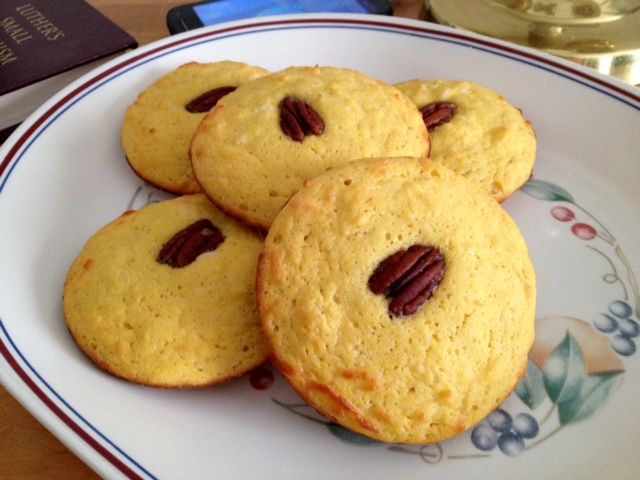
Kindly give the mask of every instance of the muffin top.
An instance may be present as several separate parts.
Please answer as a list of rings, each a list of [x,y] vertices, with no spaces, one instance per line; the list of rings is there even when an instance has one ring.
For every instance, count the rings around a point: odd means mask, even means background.
[[[250,225],[266,230],[287,200],[308,180],[323,172],[329,167],[355,159],[382,156],[426,156],[429,146],[428,134],[417,107],[395,87],[352,70],[330,67],[293,67],[259,78],[224,97],[199,125],[191,143],[190,154],[196,179],[208,197],[222,210]]]
[[[262,241],[254,232],[222,214],[200,193],[149,205],[137,211],[126,213],[100,230],[90,238],[73,263],[65,281],[63,303],[66,322],[77,344],[98,366],[119,377],[145,385],[181,388],[211,385],[236,377],[265,361],[268,354],[257,311],[255,296],[255,273]]]
[[[240,85],[268,73],[265,69],[238,62],[223,61],[211,63],[190,62],[163,76],[144,90],[126,111],[121,137],[127,160],[136,174],[148,183],[163,190],[177,194],[197,193],[201,190],[193,177],[188,151],[190,142],[197,125],[217,100]]]
[[[360,160],[334,168],[308,182],[284,207],[269,230],[258,267],[257,292],[260,315],[272,352],[272,358],[297,392],[317,410],[349,429],[380,440],[397,443],[432,443],[454,436],[480,421],[509,395],[526,369],[527,354],[533,342],[536,295],[535,275],[526,245],[515,223],[494,199],[468,180],[437,163],[410,158]]]
[[[532,126],[523,116],[521,111],[514,107],[500,94],[472,82],[444,80],[413,80],[395,85],[411,99],[422,112],[429,129],[431,141],[431,158],[473,181],[499,201],[504,201],[530,178],[536,157],[537,142]]]

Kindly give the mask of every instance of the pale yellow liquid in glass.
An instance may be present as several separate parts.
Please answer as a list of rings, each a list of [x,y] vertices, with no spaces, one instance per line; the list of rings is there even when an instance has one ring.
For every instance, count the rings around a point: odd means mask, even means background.
[[[640,0],[426,0],[431,16],[440,23],[461,28],[519,44],[536,48],[564,57],[619,77],[633,84],[640,84]]]

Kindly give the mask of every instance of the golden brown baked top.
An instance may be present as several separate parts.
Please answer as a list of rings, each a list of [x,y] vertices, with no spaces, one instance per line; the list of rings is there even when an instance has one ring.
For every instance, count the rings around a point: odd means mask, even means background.
[[[190,62],[161,77],[144,90],[127,110],[121,135],[122,142],[128,162],[135,172],[144,180],[160,189],[177,194],[199,193],[200,188],[193,178],[188,152],[190,140],[199,122],[215,101],[236,87],[268,73],[265,69],[238,62],[223,61],[211,63]]]
[[[267,346],[262,335],[255,299],[255,272],[262,241],[255,233],[219,212],[201,193],[149,205],[136,212],[127,212],[92,236],[72,264],[65,283],[63,303],[65,318],[73,337],[85,353],[100,367],[120,377],[146,385],[182,388],[214,384],[239,375],[263,362],[267,355]],[[205,223],[195,229],[190,226]]]
[[[431,145],[431,159],[441,163],[458,173],[476,182],[499,201],[503,201],[529,179],[535,162],[537,141],[531,124],[523,117],[522,113],[498,93],[474,83],[466,81],[436,80],[413,80],[395,85],[425,113],[425,120],[433,125],[430,129]]]
[[[352,70],[329,67],[293,67],[268,75],[243,86],[220,100],[217,107],[203,119],[192,140],[190,153],[196,178],[209,198],[227,213],[266,231],[280,209],[305,180],[315,177],[329,167],[355,159],[379,156],[426,156],[429,144],[427,132],[416,106],[396,88]]]
[[[527,354],[533,342],[536,293],[535,277],[526,245],[515,223],[494,199],[467,180],[435,162],[408,158],[359,161],[339,166],[311,180],[287,203],[270,228],[258,268],[257,293],[262,323],[272,349],[273,360],[301,396],[321,412],[351,430],[388,442],[431,443],[456,435],[485,417],[509,395],[526,368]],[[399,294],[392,291],[389,297],[372,291],[371,278],[386,258],[417,245],[436,248],[443,260],[444,268],[433,263],[421,277],[442,270],[433,295],[412,314],[392,313],[390,304]]]

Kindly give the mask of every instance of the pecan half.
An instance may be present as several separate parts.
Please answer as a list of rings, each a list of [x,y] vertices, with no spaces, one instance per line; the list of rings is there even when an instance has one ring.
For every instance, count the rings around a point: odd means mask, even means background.
[[[457,104],[450,102],[433,102],[422,107],[420,110],[423,120],[428,131],[431,132],[440,126],[450,121],[453,117],[457,108]]]
[[[445,265],[444,257],[436,247],[415,244],[406,250],[401,250],[384,259],[375,270],[368,281],[369,289],[375,294],[384,294],[391,299],[389,306],[389,316],[405,316],[414,314],[430,299],[441,282],[444,275]]]
[[[156,260],[162,264],[167,264],[174,268],[182,268],[192,263],[203,253],[215,250],[225,239],[219,229],[212,224],[210,220],[206,219],[202,219],[192,224],[175,234],[162,248]]]
[[[304,101],[295,97],[287,96],[280,102],[280,127],[285,134],[295,141],[302,142],[307,135],[321,135],[324,131],[325,125],[323,120],[319,114],[308,104]]]
[[[207,112],[216,105],[221,98],[237,89],[237,87],[233,86],[223,86],[207,91],[195,98],[185,105],[186,110],[192,113],[200,113]]]

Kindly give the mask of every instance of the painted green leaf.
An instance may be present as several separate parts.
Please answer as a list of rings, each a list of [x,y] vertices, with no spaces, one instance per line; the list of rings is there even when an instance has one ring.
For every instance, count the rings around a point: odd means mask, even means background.
[[[588,376],[583,383],[580,393],[571,399],[558,403],[559,419],[561,424],[565,425],[578,422],[592,416],[605,402],[608,397],[617,377],[622,372],[614,372]]]
[[[380,442],[355,432],[353,432],[335,423],[331,422],[325,424],[329,431],[336,437],[342,441],[346,443],[359,445],[363,446],[367,446],[375,444]]]
[[[537,199],[551,201],[564,201],[573,203],[573,198],[569,192],[563,188],[550,182],[539,180],[530,180],[520,188],[525,193]]]
[[[551,354],[547,360],[543,372],[545,387],[549,396],[554,402],[559,403],[569,401],[580,394],[583,382],[587,376],[586,374],[582,352],[579,346],[571,334],[567,331],[564,339]]]
[[[523,402],[532,410],[536,408],[543,402],[546,397],[546,393],[543,374],[537,365],[533,362],[529,360],[526,375],[519,383],[516,388],[516,393]]]

